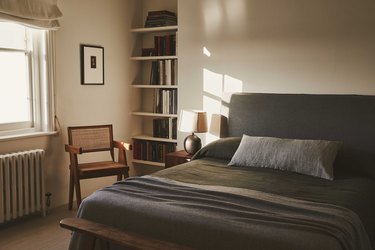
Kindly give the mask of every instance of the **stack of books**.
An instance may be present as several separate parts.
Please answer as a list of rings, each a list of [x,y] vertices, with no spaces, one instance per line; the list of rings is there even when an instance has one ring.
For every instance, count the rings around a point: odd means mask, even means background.
[[[145,27],[147,28],[151,27],[170,26],[177,25],[177,18],[176,13],[170,11],[164,10],[161,10],[157,11],[149,11],[145,22]]]
[[[154,113],[169,114],[177,114],[177,90],[175,89],[157,89],[159,90],[155,90],[154,94],[153,111]]]
[[[152,61],[151,67],[150,82],[151,85],[176,85],[176,81],[177,77],[176,75],[177,69],[177,65],[176,60],[170,59],[166,60],[164,60]]]
[[[159,36],[154,36],[154,47],[152,48],[142,48],[142,56],[172,56],[176,55],[176,34],[167,34],[169,35]]]
[[[164,163],[165,161],[165,154],[176,151],[176,144],[174,143],[169,143],[157,142],[141,140],[135,140],[133,143],[133,158],[139,160],[158,162]]]
[[[165,56],[176,55],[176,35],[174,34],[168,34],[170,35],[160,36],[154,36],[154,47],[156,56]]]
[[[165,118],[156,118],[158,119],[153,119],[153,137],[162,138],[169,138],[176,139],[177,135],[177,118],[171,118],[173,119]]]

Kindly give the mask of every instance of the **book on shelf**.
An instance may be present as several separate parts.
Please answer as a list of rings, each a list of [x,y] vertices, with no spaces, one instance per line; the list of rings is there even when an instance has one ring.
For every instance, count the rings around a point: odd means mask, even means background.
[[[153,119],[153,136],[159,138],[169,138],[169,119],[167,118],[160,118],[158,119]]]
[[[167,138],[176,139],[177,131],[177,118],[157,118],[153,119],[153,137],[162,138]]]
[[[136,138],[133,142],[133,159],[139,160],[156,162],[165,163],[165,155],[168,153],[176,151],[176,143],[172,143],[162,142],[143,140],[137,140]]]
[[[176,34],[167,34],[169,35],[159,36],[154,36],[154,43],[155,55],[158,56],[167,56],[176,55]]]
[[[170,133],[172,137],[172,139],[177,139],[177,118],[173,118],[172,121],[172,127],[170,129]]]
[[[176,17],[176,13],[172,12],[173,11],[163,10],[158,10],[156,11],[148,11],[148,16],[154,16],[165,15],[172,16]]]
[[[157,19],[159,20],[148,20],[145,26],[147,28],[155,27],[172,26],[177,25],[177,20],[161,19],[162,20]]]
[[[159,84],[164,85],[165,85],[165,77],[166,79],[165,70],[165,61],[163,60],[159,60],[158,62],[159,66],[158,70],[159,76]]]
[[[151,65],[150,78],[150,85],[176,85],[177,76],[176,74],[177,70],[177,66],[176,59],[166,59],[168,60],[164,60],[152,61]]]
[[[166,60],[165,59],[163,68],[164,70],[164,81],[165,85],[172,85],[172,60]]]
[[[153,111],[154,113],[167,114],[177,114],[177,90],[175,89],[155,89],[154,92],[154,96]]]
[[[175,56],[176,54],[176,34],[167,34],[169,35],[159,36],[154,36],[153,40],[154,46],[155,47],[149,48],[142,48],[141,52],[141,56]]]
[[[160,85],[159,69],[159,65],[158,61],[153,61],[151,62],[150,79],[150,85]]]
[[[145,22],[145,27],[155,27],[168,26],[172,26],[177,25],[177,18],[176,13],[170,11],[164,10],[160,10],[156,11],[149,11]]]
[[[156,55],[155,48],[142,48],[142,56],[154,56]]]

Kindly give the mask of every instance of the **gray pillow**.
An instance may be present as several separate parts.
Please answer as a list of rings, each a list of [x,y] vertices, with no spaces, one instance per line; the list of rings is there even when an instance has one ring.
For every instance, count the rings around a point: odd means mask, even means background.
[[[192,158],[192,160],[207,157],[221,159],[225,160],[230,161],[237,149],[241,141],[241,137],[229,137],[225,138],[222,138],[212,142],[208,144],[198,151]]]
[[[270,137],[255,137],[244,135],[237,150],[228,165],[235,166],[246,166],[270,168],[290,171],[322,178],[326,179],[333,180],[333,164],[338,150],[342,143],[337,141],[315,140],[286,139]]]

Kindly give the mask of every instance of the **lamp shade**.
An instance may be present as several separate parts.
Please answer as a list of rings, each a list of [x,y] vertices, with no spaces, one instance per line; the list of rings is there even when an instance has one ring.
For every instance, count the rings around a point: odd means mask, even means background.
[[[183,109],[185,110],[181,110],[179,121],[179,131],[184,132],[198,133],[202,133],[207,132],[207,116],[205,111],[193,110],[189,110]]]
[[[211,134],[220,138],[226,137],[228,128],[227,127],[227,119],[224,115],[218,114],[212,114],[209,129],[210,134]]]

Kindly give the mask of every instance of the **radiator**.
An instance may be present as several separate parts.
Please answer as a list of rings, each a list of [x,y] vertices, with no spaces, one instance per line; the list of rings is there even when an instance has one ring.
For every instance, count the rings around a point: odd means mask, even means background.
[[[39,149],[1,155],[0,156],[0,223],[7,222],[28,215],[39,213],[45,215],[46,209],[44,191],[44,150]]]

